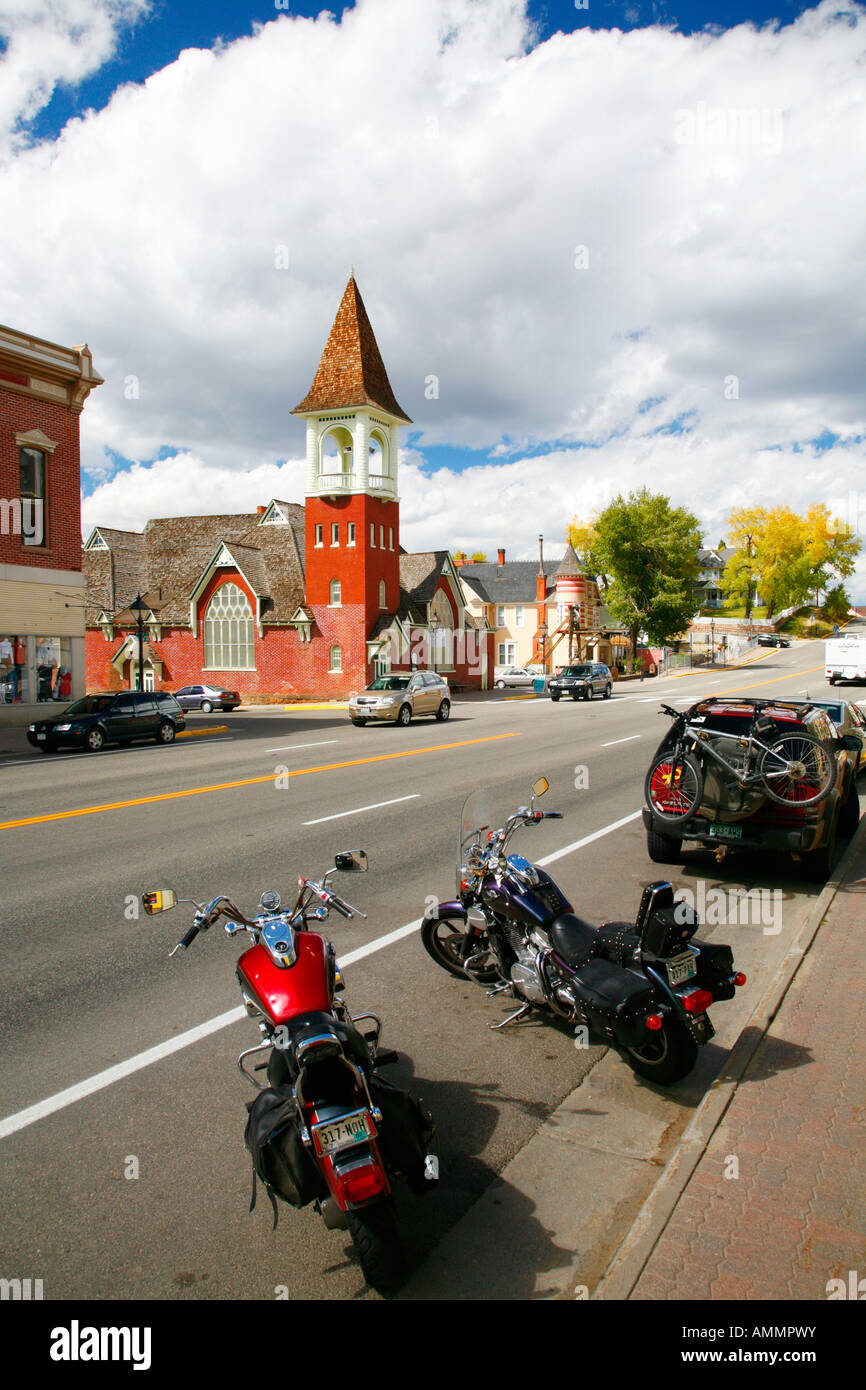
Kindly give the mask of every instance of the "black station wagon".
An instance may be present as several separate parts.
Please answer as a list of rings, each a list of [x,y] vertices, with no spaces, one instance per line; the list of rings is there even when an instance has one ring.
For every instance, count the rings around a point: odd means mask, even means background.
[[[163,744],[172,744],[177,732],[185,728],[184,714],[173,695],[161,692],[122,691],[113,693],[92,694],[72,703],[62,712],[28,726],[27,737],[31,744],[45,752],[54,752],[65,746],[97,752],[107,743],[126,745],[137,739],[151,739]]]

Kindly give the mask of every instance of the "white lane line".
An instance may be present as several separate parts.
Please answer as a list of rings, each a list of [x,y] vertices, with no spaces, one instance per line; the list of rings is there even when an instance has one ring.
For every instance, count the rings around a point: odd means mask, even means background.
[[[653,697],[636,697],[638,703],[655,703],[659,696],[655,696]]]
[[[633,735],[599,745],[602,747],[616,746],[615,745],[641,738],[641,735]]]
[[[0,1120],[0,1140],[121,1080],[246,1017],[246,1008],[239,1006],[101,1072],[46,1099]],[[346,954],[338,962],[341,967],[350,965],[393,944],[417,931],[424,921],[421,917]],[[615,831],[639,817],[641,812],[637,811],[538,861],[539,866],[543,867]]]
[[[640,817],[642,812],[638,810],[598,831],[591,834],[537,861],[538,866],[545,867],[570,853],[574,852],[616,830],[632,822]]]
[[[346,817],[356,815],[369,810],[376,809],[412,799],[420,798],[420,794],[412,794],[402,797],[373,804],[302,823],[305,826],[311,826]]]
[[[339,740],[327,740],[297,745],[286,745],[265,750],[268,754],[278,751],[285,751],[321,746],[328,744],[333,744],[339,742]]]

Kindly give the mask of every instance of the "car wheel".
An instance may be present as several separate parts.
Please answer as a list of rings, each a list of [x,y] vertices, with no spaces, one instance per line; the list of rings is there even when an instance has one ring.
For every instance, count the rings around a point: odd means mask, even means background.
[[[396,723],[404,728],[411,723],[412,713],[411,707],[407,704],[405,704],[400,707],[397,717]]]
[[[804,876],[807,881],[815,883],[824,883],[829,878],[837,857],[837,822],[835,817],[830,830],[828,842],[824,846],[805,855],[802,862]]]
[[[560,698],[560,694],[551,692],[550,698],[553,703],[558,702]]]
[[[578,691],[573,691],[571,696],[574,701],[578,701],[581,697],[580,692]]]
[[[213,708],[213,704],[209,700],[205,700],[201,702],[200,708],[202,712],[207,713],[212,712]]]
[[[652,862],[668,865],[679,862],[681,854],[681,840],[674,837],[665,836],[650,830],[647,834],[647,850],[648,856]]]
[[[351,721],[355,726],[360,727],[365,727],[367,722],[365,718],[352,718]]]
[[[502,680],[497,680],[495,683],[495,689],[505,689],[505,682]]]
[[[604,693],[604,698],[607,699],[611,698],[612,692],[612,686],[608,683],[605,688]]]
[[[85,747],[88,751],[95,752],[101,751],[104,745],[105,739],[103,731],[98,727],[94,727],[88,730],[84,741]]]
[[[843,837],[850,838],[857,830],[860,819],[860,804],[855,784],[852,779],[851,788],[840,812],[838,824],[839,832]]]
[[[176,733],[174,725],[170,721],[166,720],[161,723],[157,732],[157,741],[165,745],[171,744],[174,741]]]
[[[593,687],[589,686],[584,689],[583,696],[584,701],[589,701],[592,697],[592,688]]]
[[[447,721],[450,715],[450,702],[447,700],[443,700],[440,705],[436,713],[436,719],[441,722]]]

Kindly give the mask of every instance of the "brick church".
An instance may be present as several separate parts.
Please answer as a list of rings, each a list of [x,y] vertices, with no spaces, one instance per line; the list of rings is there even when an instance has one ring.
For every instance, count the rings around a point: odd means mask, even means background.
[[[85,543],[87,688],[92,691],[138,687],[139,636],[131,604],[138,596],[145,602],[142,687],[172,690],[201,681],[237,690],[247,703],[314,698],[342,698],[388,670],[436,669],[458,688],[486,688],[492,681],[494,636],[486,619],[468,613],[457,572],[447,551],[406,554],[400,546],[398,483],[398,429],[411,422],[395,399],[354,275],[349,280],[310,390],[293,412],[306,421],[307,484],[305,505],[273,499],[254,513],[151,519],[140,533],[95,526]]]

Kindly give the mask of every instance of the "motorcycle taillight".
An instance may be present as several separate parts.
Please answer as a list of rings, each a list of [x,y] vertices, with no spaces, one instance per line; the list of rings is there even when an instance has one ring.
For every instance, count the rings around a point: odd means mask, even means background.
[[[333,1176],[340,1195],[347,1204],[356,1204],[367,1201],[389,1190],[387,1178],[380,1164],[371,1155],[342,1166],[334,1165]]]

